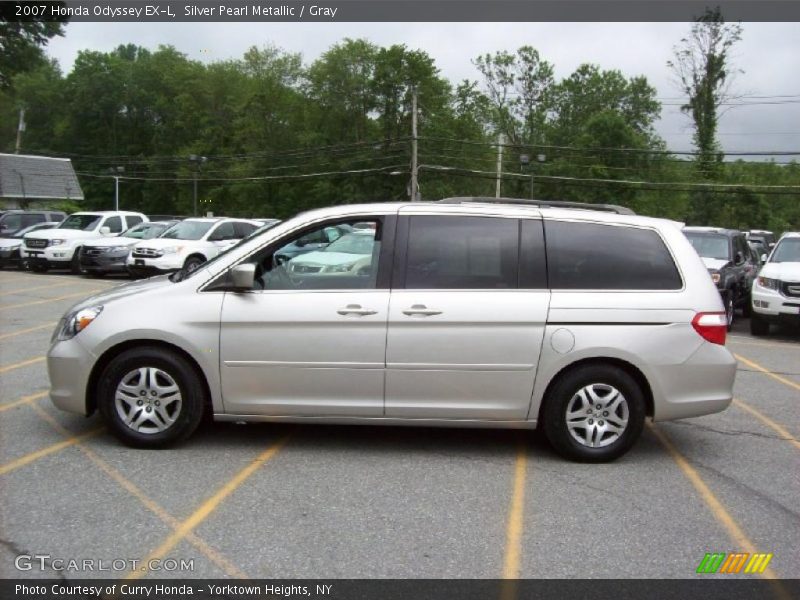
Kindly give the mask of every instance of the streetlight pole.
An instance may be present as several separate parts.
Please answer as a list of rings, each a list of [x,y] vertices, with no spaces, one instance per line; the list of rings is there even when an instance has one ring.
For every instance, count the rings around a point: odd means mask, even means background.
[[[115,211],[119,211],[119,187],[120,173],[124,173],[125,169],[123,166],[118,166],[109,168],[109,170],[113,175],[115,182]]]
[[[197,201],[198,179],[198,172],[201,164],[207,161],[207,157],[193,154],[187,159],[194,165],[193,182],[193,216],[197,216]]]

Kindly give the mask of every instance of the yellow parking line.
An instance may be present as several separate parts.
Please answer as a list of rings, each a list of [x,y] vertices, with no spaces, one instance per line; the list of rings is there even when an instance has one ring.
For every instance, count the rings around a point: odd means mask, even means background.
[[[19,368],[27,366],[38,363],[45,360],[46,356],[41,356],[29,359],[8,365],[0,367],[0,374]]]
[[[525,443],[520,441],[516,456],[512,494],[506,530],[506,539],[504,563],[502,578],[507,579],[518,579],[520,570],[521,542],[523,529],[524,509],[524,497],[526,473],[527,451]]]
[[[22,405],[31,403],[36,401],[47,396],[48,392],[46,391],[23,397],[18,400],[7,403],[0,404],[0,412]]]
[[[33,305],[38,305],[82,296],[87,297],[96,292],[102,291],[103,288],[95,288],[53,298],[50,298],[11,305],[4,306],[0,306],[0,311],[32,306]]]
[[[753,339],[742,336],[726,336],[732,344],[743,345],[787,349],[800,350],[800,345],[788,343],[774,342],[758,342],[748,341]],[[740,340],[749,340],[747,341],[738,341]]]
[[[238,488],[265,463],[275,456],[287,441],[288,435],[269,447],[256,457],[252,462],[242,469],[199,507],[172,532],[163,543],[150,553],[148,557],[141,562],[144,566],[141,570],[129,572],[125,579],[139,579],[147,574],[147,566],[152,560],[161,559],[198,526],[231,494]]]
[[[148,496],[132,482],[126,478],[116,469],[100,457],[91,448],[80,442],[75,445],[90,461],[135,498],[172,529],[177,529],[180,525],[179,521]],[[247,574],[237,567],[222,555],[193,533],[191,533],[185,538],[232,578],[247,579]],[[47,422],[57,431],[66,437],[70,436],[70,432],[39,406],[34,405],[33,408],[41,418]]]
[[[51,328],[55,326],[57,322],[49,322],[44,324],[37,326],[0,335],[0,340],[37,331],[42,329]]]
[[[68,281],[66,282],[53,284],[53,283],[46,285],[42,285],[30,288],[25,288],[7,292],[0,293],[0,297],[11,295],[15,295],[28,292],[36,291],[44,289],[48,289],[56,287],[62,287],[70,285],[74,282]]]
[[[649,428],[654,434],[693,485],[715,517],[724,527],[736,546],[736,550],[753,554],[757,552],[755,545],[746,535],[720,501],[703,480],[698,472],[676,448],[664,433],[648,422]],[[770,579],[778,579],[777,574],[768,566],[761,576]]]
[[[735,353],[734,357],[739,361],[752,368],[757,370],[786,385],[795,389],[800,390],[800,384],[791,381],[772,372],[758,364]]]
[[[742,400],[734,398],[733,403],[738,407],[754,416],[767,426],[775,431],[783,438],[789,441],[800,451],[800,442],[785,428]]]
[[[102,427],[78,436],[73,436],[65,440],[25,455],[4,465],[0,466],[0,475],[4,475],[23,466],[68,447],[74,445],[103,431]]]

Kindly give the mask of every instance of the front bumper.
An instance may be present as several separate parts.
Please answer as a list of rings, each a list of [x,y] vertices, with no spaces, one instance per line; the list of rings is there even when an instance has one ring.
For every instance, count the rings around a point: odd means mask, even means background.
[[[0,266],[3,266],[13,264],[18,264],[20,261],[20,247],[15,247],[17,248],[0,249]]]
[[[47,367],[50,384],[49,394],[52,402],[58,408],[65,411],[88,416],[87,387],[90,373],[96,358],[82,346],[80,340],[76,337],[69,340],[56,342],[50,348],[47,355]]]
[[[31,248],[25,247],[21,249],[22,256],[33,264],[38,264],[52,268],[69,268],[69,265],[74,255],[75,249],[70,246],[57,246],[39,249],[40,248]]]
[[[126,262],[127,269],[133,276],[146,277],[174,272],[180,270],[183,266],[183,257],[179,254],[175,254],[153,258],[146,258],[130,256]]]
[[[777,322],[800,323],[800,297],[785,296],[777,291],[757,285],[755,285],[751,293],[752,299],[752,306],[753,312],[763,319],[772,322]]]
[[[128,269],[126,264],[127,254],[116,256],[109,256],[105,255],[89,256],[81,253],[80,261],[80,265],[82,269],[89,272],[106,273],[127,273]]]

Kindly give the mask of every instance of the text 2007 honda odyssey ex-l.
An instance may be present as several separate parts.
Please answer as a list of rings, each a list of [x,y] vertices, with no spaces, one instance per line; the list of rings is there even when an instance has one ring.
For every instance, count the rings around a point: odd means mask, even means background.
[[[726,321],[720,297],[704,265],[676,224],[656,219],[598,211],[452,199],[436,203],[346,205],[304,213],[238,245],[193,272],[158,277],[117,287],[77,304],[59,321],[48,356],[51,399],[61,409],[88,415],[98,409],[117,436],[133,446],[160,447],[188,437],[208,411],[218,420],[526,428],[542,427],[554,447],[565,456],[584,461],[608,461],[625,453],[640,435],[646,415],[664,421],[723,411],[731,401],[736,362],[725,347]],[[359,244],[317,252],[290,260],[280,251],[330,227],[359,230]]]

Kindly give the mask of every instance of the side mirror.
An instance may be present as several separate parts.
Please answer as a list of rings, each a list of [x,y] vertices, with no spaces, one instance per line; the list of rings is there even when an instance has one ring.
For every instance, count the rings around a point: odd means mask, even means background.
[[[240,264],[235,266],[231,270],[231,278],[234,289],[237,291],[251,290],[253,287],[255,276],[256,264]]]
[[[765,263],[767,261],[768,255],[765,253],[761,255],[760,259],[762,263]]]
[[[734,262],[736,265],[740,265],[744,262],[744,258],[741,252],[737,252],[734,257]]]
[[[102,235],[109,235],[111,232],[110,227],[106,226],[104,226],[100,228],[99,233]]]

